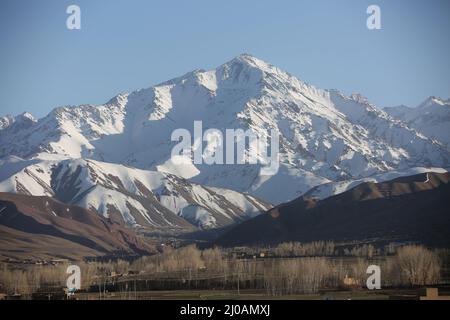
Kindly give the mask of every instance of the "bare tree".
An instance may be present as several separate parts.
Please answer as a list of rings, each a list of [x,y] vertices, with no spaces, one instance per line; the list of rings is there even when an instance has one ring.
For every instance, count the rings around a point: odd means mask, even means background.
[[[412,286],[416,285],[437,284],[440,280],[440,262],[439,257],[436,253],[421,246],[405,246],[398,249],[397,254],[397,264],[401,271],[401,276],[404,281],[405,282]]]

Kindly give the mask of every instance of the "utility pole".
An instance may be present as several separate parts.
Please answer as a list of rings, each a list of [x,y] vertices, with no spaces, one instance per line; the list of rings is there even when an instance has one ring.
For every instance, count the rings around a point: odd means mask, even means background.
[[[191,282],[192,278],[191,269],[189,266],[189,289],[191,289]]]
[[[238,268],[238,282],[237,287],[238,295],[240,295],[240,272]]]

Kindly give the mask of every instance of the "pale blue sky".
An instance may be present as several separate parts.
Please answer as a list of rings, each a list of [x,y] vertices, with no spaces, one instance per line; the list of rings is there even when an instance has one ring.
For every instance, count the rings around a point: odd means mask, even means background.
[[[359,92],[380,106],[404,104],[415,106],[430,95],[450,98],[450,1],[446,0],[327,0],[252,0],[181,0],[177,1],[127,0],[42,0],[38,1],[2,0],[0,4],[0,115],[21,113],[26,110],[41,118],[56,106],[105,102],[118,93],[148,87],[198,68],[207,69],[215,67],[244,52],[265,60],[318,87],[339,89],[346,93]],[[82,12],[82,31],[70,31],[66,29],[66,7],[71,4],[80,5]],[[382,11],[382,30],[372,32],[366,28],[366,9],[369,4],[378,4]]]

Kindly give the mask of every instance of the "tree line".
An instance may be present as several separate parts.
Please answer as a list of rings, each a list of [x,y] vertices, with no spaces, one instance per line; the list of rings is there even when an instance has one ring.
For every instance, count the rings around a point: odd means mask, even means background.
[[[448,261],[448,251],[440,252],[416,245],[408,245],[386,250],[380,256],[380,251],[370,246],[357,246],[348,251],[350,255],[341,257],[335,256],[336,248],[332,242],[318,242],[309,244],[289,243],[279,245],[271,249],[275,257],[260,256],[258,252],[268,253],[267,248],[253,248],[249,259],[248,252],[243,258],[239,250],[215,248],[200,250],[194,244],[177,249],[166,247],[160,254],[141,257],[131,262],[121,260],[106,262],[79,262],[83,290],[97,292],[133,290],[184,289],[229,289],[236,290],[253,289],[262,291],[269,295],[284,295],[316,293],[323,289],[339,289],[347,286],[364,287],[367,278],[366,269],[371,264],[379,265],[381,269],[382,287],[407,287],[436,284],[441,281],[443,262]],[[30,295],[35,292],[49,290],[53,288],[65,286],[67,265],[18,267],[10,264],[1,264],[0,269],[0,293]],[[346,284],[344,279],[352,279]]]

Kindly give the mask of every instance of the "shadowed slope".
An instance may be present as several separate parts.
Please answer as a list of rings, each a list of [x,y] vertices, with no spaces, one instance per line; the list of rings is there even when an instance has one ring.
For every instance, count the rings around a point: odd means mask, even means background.
[[[120,254],[147,254],[153,251],[151,247],[138,239],[134,232],[80,207],[66,205],[54,199],[47,197],[37,197],[5,193],[0,193],[0,255],[7,257],[28,259],[33,258],[61,257],[77,259],[87,256],[96,256]],[[46,243],[45,247],[37,245],[41,243]]]
[[[221,237],[216,243],[224,246],[256,244],[268,244],[286,241],[296,241],[307,242],[319,240],[348,241],[362,241],[366,240],[385,241],[414,241],[436,245],[450,245],[450,235],[450,174],[429,173],[395,179],[384,183],[364,183],[348,191],[321,201],[301,197],[291,202],[279,206],[263,214],[236,227]]]

